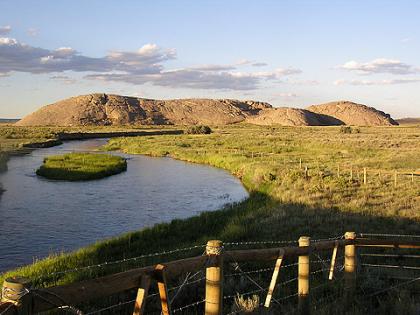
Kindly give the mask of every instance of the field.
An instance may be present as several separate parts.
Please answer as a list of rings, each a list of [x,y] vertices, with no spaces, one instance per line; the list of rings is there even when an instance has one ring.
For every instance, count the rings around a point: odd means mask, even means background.
[[[105,150],[118,150],[128,153],[170,157],[196,163],[202,163],[225,169],[240,178],[250,193],[250,198],[241,203],[185,220],[177,220],[99,243],[70,254],[54,255],[35,264],[4,275],[0,278],[13,274],[25,275],[33,279],[35,287],[66,283],[156,262],[155,258],[148,258],[119,265],[50,277],[42,275],[50,273],[159,251],[205,243],[209,239],[217,238],[226,241],[296,240],[302,235],[309,235],[315,238],[321,238],[341,235],[346,231],[369,233],[418,234],[420,227],[420,128],[415,126],[405,127],[361,127],[359,133],[344,133],[337,127],[262,127],[240,124],[235,126],[212,127],[213,133],[209,135],[166,135],[111,139]],[[391,303],[380,303],[376,312],[391,307],[402,307]],[[181,257],[176,254],[169,258]]]
[[[63,155],[46,157],[43,164],[36,172],[37,175],[45,177],[49,179],[58,180],[79,181],[99,179],[110,176],[115,175],[127,170],[127,163],[125,159],[121,157],[104,154],[73,153]]]

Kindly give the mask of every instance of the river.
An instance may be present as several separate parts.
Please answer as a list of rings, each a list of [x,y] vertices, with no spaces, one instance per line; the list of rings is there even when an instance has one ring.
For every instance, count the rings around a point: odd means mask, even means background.
[[[46,156],[76,151],[91,151],[105,144],[107,139],[95,139],[82,141],[70,141],[56,147],[36,150],[27,155],[12,157],[8,164],[8,170],[0,176],[0,182],[5,190],[0,199],[0,272],[23,265],[31,263],[36,259],[42,258],[54,253],[70,251],[101,240],[170,220],[186,218],[203,212],[219,209],[227,204],[240,201],[249,195],[239,180],[225,171],[208,166],[189,163],[167,158],[160,158],[114,153],[128,158],[128,168],[127,172],[100,180],[83,182],[52,181],[36,176],[35,172]]]

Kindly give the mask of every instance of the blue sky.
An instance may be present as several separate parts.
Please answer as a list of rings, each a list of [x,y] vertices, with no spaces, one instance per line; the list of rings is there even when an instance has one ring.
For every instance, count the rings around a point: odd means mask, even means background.
[[[306,107],[313,104],[337,100],[350,100],[376,107],[396,117],[420,116],[420,1],[414,1],[155,1],[8,1],[0,0],[0,117],[21,117],[44,105],[71,96],[96,92],[112,93],[150,98],[176,98],[193,97],[250,99],[267,101],[276,106]]]

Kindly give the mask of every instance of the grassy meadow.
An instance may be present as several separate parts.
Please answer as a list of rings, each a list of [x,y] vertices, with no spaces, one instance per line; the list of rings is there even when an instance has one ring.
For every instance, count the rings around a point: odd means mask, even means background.
[[[110,176],[115,175],[127,170],[127,161],[122,157],[105,154],[79,153],[71,153],[67,154],[47,157],[44,162],[36,172],[37,175],[50,179],[57,180],[80,181],[99,179]]]
[[[103,150],[155,156],[167,156],[190,162],[212,165],[226,170],[239,178],[250,193],[249,199],[214,212],[209,212],[184,220],[175,220],[139,231],[131,232],[116,238],[102,241],[72,253],[54,254],[33,264],[0,276],[0,284],[6,276],[17,274],[31,278],[36,288],[67,283],[186,256],[202,253],[202,248],[183,253],[132,260],[125,263],[61,274],[60,271],[177,248],[206,243],[207,240],[216,238],[225,241],[297,240],[301,235],[308,235],[314,238],[327,238],[340,235],[347,231],[367,233],[420,234],[420,130],[419,126],[399,127],[361,127],[358,133],[342,133],[339,127],[263,127],[240,124],[234,126],[212,127],[213,133],[209,135],[166,135],[111,139]],[[361,314],[372,309],[376,312],[398,310],[413,304],[409,293],[403,300],[397,293],[394,299],[376,301],[368,310],[363,303],[354,305],[353,314]],[[366,167],[366,184],[362,181]],[[380,281],[374,285],[384,285]]]

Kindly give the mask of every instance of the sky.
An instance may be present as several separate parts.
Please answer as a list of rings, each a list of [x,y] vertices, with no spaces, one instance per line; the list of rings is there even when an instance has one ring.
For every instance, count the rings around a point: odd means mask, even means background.
[[[420,116],[420,1],[357,1],[267,1],[205,0],[187,1],[120,1],[102,0],[42,1],[0,0],[0,118],[20,118],[47,104],[72,96],[93,93],[106,93],[157,99],[186,98],[229,98],[265,101],[277,107],[283,106],[304,108],[310,105],[339,100],[348,100],[368,105],[389,113],[395,118]]]

